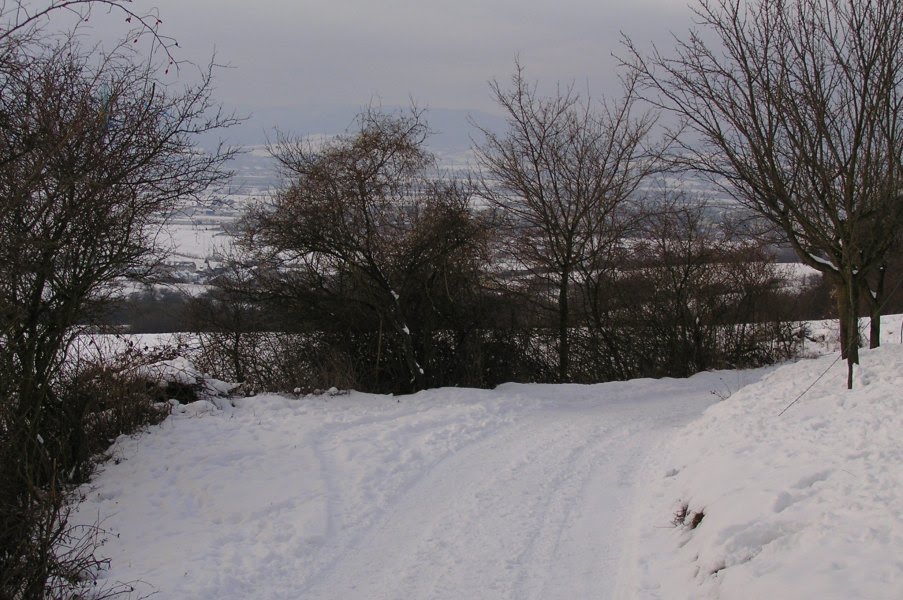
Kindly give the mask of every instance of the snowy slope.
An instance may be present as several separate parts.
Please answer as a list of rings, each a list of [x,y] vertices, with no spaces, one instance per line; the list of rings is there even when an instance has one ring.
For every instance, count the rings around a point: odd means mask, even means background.
[[[619,598],[630,583],[629,523],[634,504],[646,494],[637,487],[637,475],[648,472],[643,466],[677,430],[718,398],[711,392],[729,393],[766,372],[705,373],[686,380],[644,380],[588,386],[505,385],[495,390],[441,389],[398,398],[354,393],[346,396],[291,398],[268,396],[236,400],[235,407],[195,403],[146,434],[117,441],[115,457],[86,488],[77,519],[90,523],[99,519],[111,535],[102,551],[113,560],[106,581],[135,581],[138,590],[160,599],[317,598],[355,599],[474,598]]]
[[[882,348],[863,352],[853,391],[846,391],[846,367],[834,354],[785,366],[713,407],[676,437],[657,463],[649,465],[649,497],[637,512],[632,529],[640,534],[634,549],[638,565],[632,597],[651,599],[719,598],[728,599],[903,599],[903,345],[887,342]],[[702,511],[704,516],[696,529],[673,526],[670,521],[683,504],[692,513]],[[821,375],[821,379],[793,406],[779,414]],[[888,339],[899,334],[899,317],[887,332]]]

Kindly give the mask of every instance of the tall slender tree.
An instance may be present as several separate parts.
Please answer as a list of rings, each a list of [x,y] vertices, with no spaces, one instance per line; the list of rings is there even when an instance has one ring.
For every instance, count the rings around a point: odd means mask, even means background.
[[[592,262],[595,254],[608,248],[607,240],[621,230],[614,225],[614,215],[657,167],[658,152],[651,152],[645,144],[656,119],[652,113],[637,111],[634,78],[625,80],[624,95],[619,101],[595,103],[580,98],[572,87],[559,88],[555,95],[543,98],[528,81],[521,64],[517,64],[509,88],[494,80],[490,85],[494,98],[507,117],[507,130],[500,134],[482,128],[484,142],[477,147],[477,158],[483,173],[482,195],[507,215],[511,233],[511,249],[515,258],[535,276],[546,280],[556,296],[559,380],[568,380],[570,353],[569,328],[572,324],[570,301],[573,279],[582,266]]]

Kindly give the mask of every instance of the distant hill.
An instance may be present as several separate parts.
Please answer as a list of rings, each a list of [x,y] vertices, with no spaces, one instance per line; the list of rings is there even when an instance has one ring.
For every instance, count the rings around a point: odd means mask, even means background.
[[[245,146],[261,145],[274,138],[276,130],[304,135],[341,133],[353,127],[355,118],[363,109],[359,105],[316,109],[297,107],[268,108],[254,107],[240,107],[235,112],[240,116],[248,116],[242,124],[213,136],[207,136],[203,141],[204,145],[215,144],[221,139],[231,144]],[[477,137],[479,132],[470,124],[469,118],[492,130],[502,130],[505,125],[504,118],[483,111],[462,109],[427,108],[425,118],[434,134],[428,140],[429,147],[438,152],[461,151],[471,147],[471,137]],[[390,112],[400,107],[383,107]]]
[[[248,117],[239,125],[219,133],[206,135],[200,140],[203,147],[214,147],[221,142],[226,144],[245,148],[245,152],[236,157],[231,166],[236,174],[232,186],[232,193],[244,193],[273,187],[278,181],[272,162],[265,150],[265,145],[276,137],[276,131],[306,136],[336,135],[354,127],[355,118],[363,107],[346,106],[317,109],[297,107],[269,108],[249,107],[236,109],[236,114]],[[460,109],[432,108],[426,110],[425,117],[432,133],[427,142],[428,148],[436,154],[443,167],[459,167],[470,162],[470,150],[473,140],[480,141],[480,131],[471,125],[471,120],[493,131],[502,131],[506,125],[503,118],[483,111]],[[399,110],[399,107],[383,107],[388,111]]]

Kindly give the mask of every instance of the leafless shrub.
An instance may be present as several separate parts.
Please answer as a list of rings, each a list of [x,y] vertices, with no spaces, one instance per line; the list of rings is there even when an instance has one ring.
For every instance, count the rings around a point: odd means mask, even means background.
[[[227,148],[209,153],[197,151],[196,135],[234,123],[211,102],[211,71],[201,71],[197,83],[177,91],[161,82],[168,64],[141,58],[131,41],[104,55],[81,47],[76,34],[58,35],[43,29],[49,14],[69,10],[83,16],[95,3],[131,14],[158,44],[166,42],[143,14],[131,12],[127,1],[57,1],[42,11],[17,1],[0,4],[0,216],[0,482],[0,598],[70,597],[64,589],[85,577],[87,568],[94,566],[91,537],[81,537],[68,526],[66,508],[71,486],[91,472],[92,457],[117,436],[162,417],[142,383],[108,373],[104,365],[70,364],[70,351],[83,323],[90,323],[117,278],[145,276],[159,256],[160,226],[182,198],[196,198],[227,175],[221,167],[231,154]]]
[[[78,499],[73,494],[78,484],[87,480],[106,450],[119,435],[134,433],[161,421],[169,412],[170,405],[166,403],[157,384],[134,374],[137,367],[156,361],[157,355],[148,356],[130,349],[113,359],[107,357],[67,364],[67,368],[53,383],[54,400],[58,405],[57,412],[45,418],[38,440],[22,439],[28,431],[7,401],[0,403],[0,475],[4,482],[0,496],[0,594],[10,598],[73,598],[89,591],[92,598],[108,598],[131,592],[129,585],[96,588],[97,574],[107,563],[94,554],[104,534],[100,526],[71,526],[68,519],[70,503]],[[30,463],[23,460],[21,450],[30,446],[37,441],[38,460]]]

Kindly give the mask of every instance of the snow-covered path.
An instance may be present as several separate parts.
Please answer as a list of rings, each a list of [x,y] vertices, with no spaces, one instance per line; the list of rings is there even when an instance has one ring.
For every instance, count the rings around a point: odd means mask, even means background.
[[[644,380],[588,386],[505,385],[495,390],[441,389],[399,398],[352,393],[348,396],[289,399],[271,396],[238,400],[235,407],[217,411],[199,402],[146,435],[120,440],[114,450],[118,461],[109,463],[88,487],[76,519],[87,523],[99,518],[111,536],[103,551],[113,560],[106,582],[137,581],[140,592],[159,592],[155,598],[339,598],[343,599],[472,598],[628,598],[635,584],[633,502],[647,462],[677,430],[724,393],[760,377],[760,372],[703,373],[687,380]]]
[[[600,411],[588,411],[585,406],[566,414],[559,411],[533,411],[442,458],[412,481],[356,539],[348,544],[337,560],[303,588],[311,597],[426,598],[567,598],[595,596],[608,587],[615,571],[612,562],[632,475],[655,431],[643,431],[620,411],[602,421]]]

